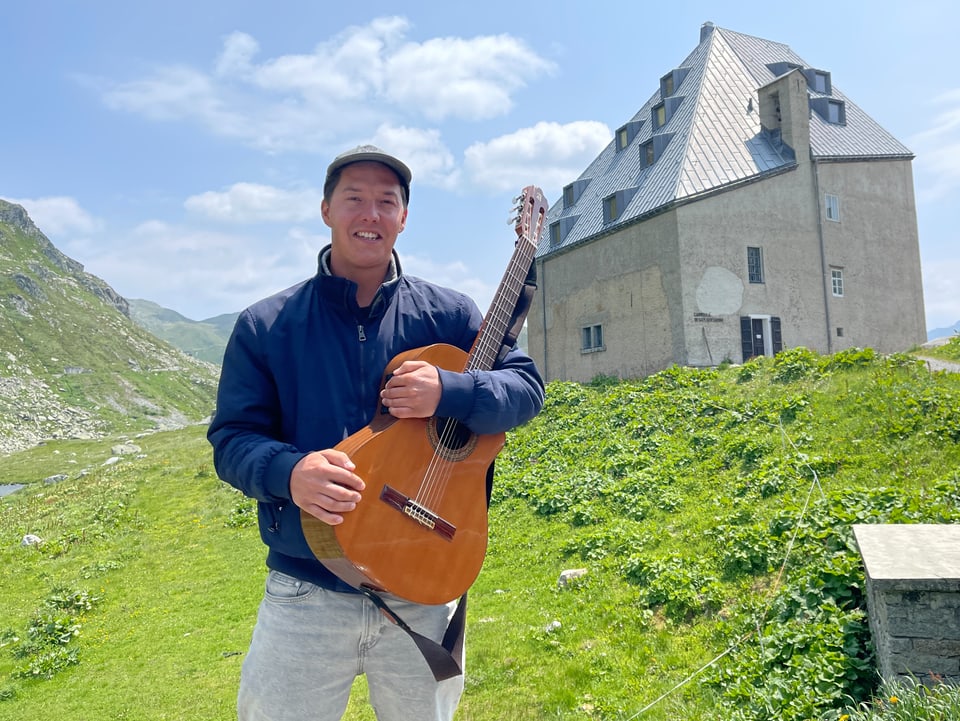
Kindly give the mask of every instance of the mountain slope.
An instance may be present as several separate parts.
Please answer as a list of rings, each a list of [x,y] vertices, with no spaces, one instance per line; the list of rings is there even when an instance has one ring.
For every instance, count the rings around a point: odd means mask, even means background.
[[[237,313],[227,314],[201,321],[195,321],[151,301],[140,299],[129,299],[129,314],[131,319],[155,335],[191,356],[211,363],[220,364],[226,344],[238,315]]]
[[[59,252],[30,219],[23,207],[0,200],[0,454],[9,453],[49,438],[88,437],[177,426],[204,418],[212,411],[218,368],[185,355],[129,320],[129,304],[105,282],[84,271],[81,264]]]

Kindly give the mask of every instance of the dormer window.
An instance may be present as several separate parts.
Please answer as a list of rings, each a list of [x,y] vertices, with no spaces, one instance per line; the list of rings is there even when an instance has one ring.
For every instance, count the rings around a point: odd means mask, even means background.
[[[640,160],[642,168],[647,168],[653,165],[663,152],[674,135],[670,133],[661,133],[654,136],[640,147]]]
[[[653,139],[643,144],[640,149],[640,159],[643,167],[648,167],[654,164],[656,158],[654,144]]]
[[[551,247],[557,247],[566,238],[569,233],[571,228],[575,225],[580,215],[575,215],[562,218],[550,224],[549,229],[549,237]]]
[[[814,92],[826,95],[832,94],[832,86],[830,73],[825,71],[813,69],[804,69],[803,73],[807,81],[808,87]]]
[[[603,199],[603,209],[604,223],[610,223],[619,219],[633,198],[637,191],[637,187],[631,187],[617,192]]]
[[[642,121],[631,121],[617,130],[616,135],[616,146],[617,152],[624,150],[633,140],[639,132],[643,123]]]
[[[564,209],[572,207],[577,201],[590,181],[590,178],[578,180],[564,187],[563,192],[563,205]]]
[[[829,102],[827,105],[828,112],[827,117],[828,122],[836,124],[841,124],[845,121],[843,104],[839,102]]]
[[[826,97],[811,98],[810,107],[824,120],[831,124],[842,125],[846,125],[845,108],[845,102]]]
[[[689,72],[689,68],[676,68],[661,78],[660,85],[661,98],[666,98],[673,95],[677,90]]]
[[[658,129],[665,125],[667,120],[666,113],[666,109],[664,103],[661,103],[652,109],[652,120],[654,129]]]

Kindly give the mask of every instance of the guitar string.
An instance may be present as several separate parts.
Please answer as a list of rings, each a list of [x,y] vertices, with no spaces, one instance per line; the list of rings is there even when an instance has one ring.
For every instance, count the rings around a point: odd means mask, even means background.
[[[486,322],[493,330],[482,331],[477,345],[469,357],[465,370],[471,370],[492,367],[499,352],[502,337],[506,332],[523,283],[516,268],[517,263],[511,262],[500,285],[503,292],[498,290],[492,307],[488,312]],[[416,502],[428,510],[437,507],[445,494],[456,464],[443,456],[441,449],[453,446],[458,432],[459,421],[449,420],[438,435],[438,443],[426,470],[416,497]],[[519,249],[514,258],[524,262],[523,254]]]
[[[487,314],[476,345],[468,357],[465,370],[486,369],[492,368],[501,347],[503,338],[509,329],[509,324],[536,249],[536,243],[530,238],[527,225],[521,232],[518,221],[519,236],[516,249],[500,284],[492,305]],[[421,482],[415,501],[428,511],[437,507],[444,496],[456,464],[444,457],[441,448],[452,447],[458,434],[459,421],[449,420],[438,434],[438,442]],[[519,267],[525,264],[528,269],[521,278]],[[539,214],[537,226],[538,232],[542,224],[542,214]]]

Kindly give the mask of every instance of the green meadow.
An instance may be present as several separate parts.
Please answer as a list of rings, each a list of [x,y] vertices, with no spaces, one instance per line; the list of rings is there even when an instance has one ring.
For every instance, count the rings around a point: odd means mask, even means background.
[[[543,414],[511,433],[497,463],[487,561],[469,597],[466,692],[457,718],[463,721],[566,719],[855,720],[960,718],[958,691],[924,678],[930,687],[890,687],[880,684],[867,623],[863,571],[851,532],[852,523],[960,523],[960,374],[930,372],[911,355],[881,356],[859,349],[826,357],[795,348],[777,356],[719,369],[670,369],[640,381],[597,378],[592,384],[551,383]],[[3,458],[0,483],[27,486],[0,500],[0,721],[217,720],[233,718],[238,678],[259,603],[265,571],[252,503],[216,478],[202,425],[130,439],[142,449],[105,466],[119,440],[52,442]],[[360,678],[346,719],[373,720]],[[557,583],[562,571],[586,571],[565,585]],[[22,545],[28,533],[42,540]]]

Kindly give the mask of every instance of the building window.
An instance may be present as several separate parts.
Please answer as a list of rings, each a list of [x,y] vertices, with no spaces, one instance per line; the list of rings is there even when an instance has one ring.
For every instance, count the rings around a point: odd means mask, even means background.
[[[748,273],[748,278],[750,283],[755,283],[760,284],[764,283],[763,265],[762,256],[762,249],[758,247],[747,247]]]
[[[563,196],[564,208],[568,208],[575,204],[576,199],[573,185],[571,184],[565,187],[563,191]]]
[[[644,167],[648,167],[653,165],[655,161],[655,149],[653,140],[651,140],[641,146],[640,151],[640,156]]]
[[[819,93],[829,93],[829,77],[826,73],[819,71],[815,71],[813,76],[814,78],[814,90]]]
[[[837,337],[843,337],[844,333],[842,327],[837,327],[836,330]]]
[[[618,129],[616,133],[616,150],[619,152],[627,148],[639,132],[643,125],[643,121],[635,121],[629,122]]]
[[[659,128],[666,124],[666,109],[664,103],[662,103],[653,108],[653,120],[654,128]]]
[[[825,209],[826,219],[831,221],[840,222],[840,203],[838,195],[829,194],[825,194]]]
[[[837,102],[830,102],[827,107],[828,111],[828,116],[827,118],[828,122],[835,124],[841,124],[843,121],[843,106]]]
[[[838,268],[831,268],[832,295],[836,297],[844,297],[843,274],[842,269]]]
[[[551,245],[559,245],[561,238],[560,222],[558,221],[553,223],[549,226],[550,232],[550,241]]]
[[[661,89],[662,95],[667,96],[673,95],[674,91],[674,78],[672,72],[664,77],[662,81],[662,85]]]
[[[604,350],[602,325],[598,325],[586,326],[581,329],[581,350],[584,352],[591,352]]]
[[[603,202],[604,208],[604,222],[611,222],[615,220],[619,217],[619,213],[617,199],[617,194],[606,197]]]

